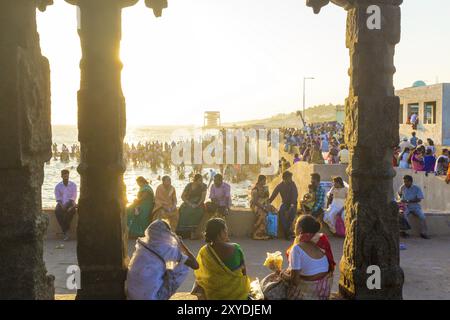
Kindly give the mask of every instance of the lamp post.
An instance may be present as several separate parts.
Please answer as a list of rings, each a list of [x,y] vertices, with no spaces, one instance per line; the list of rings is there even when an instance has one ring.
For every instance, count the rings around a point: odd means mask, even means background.
[[[316,78],[312,77],[304,77],[303,80],[303,120],[306,124],[306,115],[305,111],[306,105],[306,95],[305,88],[306,80],[313,80]]]

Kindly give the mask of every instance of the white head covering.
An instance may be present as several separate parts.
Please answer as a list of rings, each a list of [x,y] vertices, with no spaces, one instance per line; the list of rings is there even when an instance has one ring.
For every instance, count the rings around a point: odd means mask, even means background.
[[[145,236],[139,239],[137,243],[137,247],[141,245],[139,241],[143,243],[147,247],[154,251],[166,261],[180,261],[182,257],[179,247],[179,245],[176,234],[171,231],[168,223],[162,220],[156,220],[149,225],[145,232]]]

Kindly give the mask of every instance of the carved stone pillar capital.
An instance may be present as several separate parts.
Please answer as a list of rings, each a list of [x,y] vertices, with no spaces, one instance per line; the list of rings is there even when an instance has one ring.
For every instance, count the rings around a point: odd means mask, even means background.
[[[105,6],[117,5],[121,8],[123,8],[135,5],[139,0],[94,0],[96,1],[90,0],[65,0],[67,3],[78,6],[92,5],[95,6]],[[40,0],[43,1],[53,1],[51,0]]]
[[[162,14],[163,9],[167,8],[168,6],[168,1],[166,0],[145,0],[146,6],[152,9],[153,9],[154,14],[156,17],[160,17]]]
[[[36,7],[42,12],[44,12],[48,6],[53,4],[53,0],[35,0],[36,2]]]
[[[357,7],[367,7],[371,5],[391,5],[398,6],[402,4],[403,0],[306,0],[306,5],[313,8],[314,13],[318,14],[320,12],[321,8],[327,5],[331,2],[338,6],[342,7],[346,10]]]

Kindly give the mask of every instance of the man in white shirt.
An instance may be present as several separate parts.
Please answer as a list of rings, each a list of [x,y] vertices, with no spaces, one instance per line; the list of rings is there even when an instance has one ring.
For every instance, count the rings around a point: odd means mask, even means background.
[[[341,144],[340,146],[340,150],[338,154],[339,162],[341,164],[348,164],[349,162],[349,152],[346,145],[345,144]]]
[[[64,241],[69,240],[69,235],[70,225],[77,208],[76,204],[77,192],[77,187],[75,183],[69,180],[69,170],[65,169],[61,171],[61,176],[63,181],[57,184],[55,188],[55,196],[57,203],[55,210],[55,215],[64,235]]]
[[[413,130],[416,130],[417,129],[418,121],[419,123],[418,119],[419,121],[418,115],[417,113],[413,113],[411,116],[410,120]]]
[[[414,149],[414,146],[409,142],[407,137],[404,137],[401,143],[399,144],[400,152],[401,153],[406,149],[404,148]]]

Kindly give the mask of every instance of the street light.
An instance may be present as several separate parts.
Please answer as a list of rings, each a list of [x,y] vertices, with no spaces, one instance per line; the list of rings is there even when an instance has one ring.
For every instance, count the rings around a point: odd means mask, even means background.
[[[312,77],[304,77],[303,80],[303,121],[305,125],[307,123],[305,122],[306,116],[305,109],[306,101],[305,103],[306,97],[305,88],[306,80],[313,80],[316,78]]]

